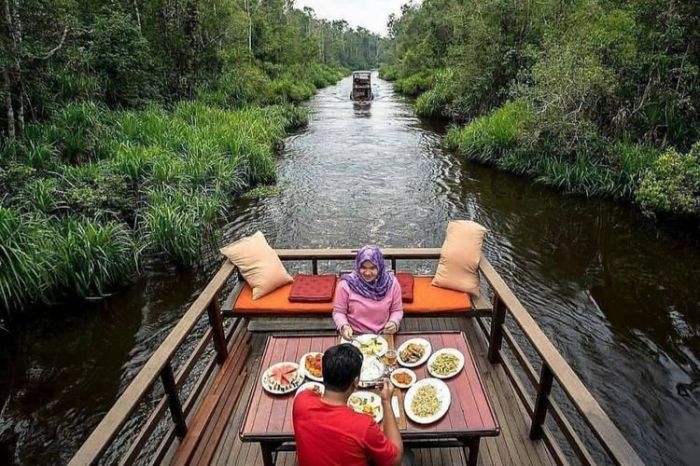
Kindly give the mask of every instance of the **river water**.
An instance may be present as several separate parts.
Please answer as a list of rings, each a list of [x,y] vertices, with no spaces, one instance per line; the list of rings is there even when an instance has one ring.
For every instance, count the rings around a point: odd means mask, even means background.
[[[566,196],[515,177],[465,161],[441,149],[439,128],[417,120],[408,102],[393,93],[391,84],[374,78],[375,100],[368,111],[355,110],[349,102],[350,79],[320,91],[310,102],[311,122],[306,130],[289,138],[277,165],[279,196],[235,203],[221,243],[261,230],[275,247],[356,247],[369,242],[388,247],[440,247],[449,219],[473,219],[490,229],[484,252],[609,415],[648,464],[694,464],[700,456],[700,254],[697,239],[676,233],[672,228],[658,229],[632,208],[607,201]],[[211,267],[191,274],[168,270],[148,271],[135,285],[101,305],[80,302],[42,309],[19,330],[0,341],[0,464],[55,464],[67,461],[211,277]]]

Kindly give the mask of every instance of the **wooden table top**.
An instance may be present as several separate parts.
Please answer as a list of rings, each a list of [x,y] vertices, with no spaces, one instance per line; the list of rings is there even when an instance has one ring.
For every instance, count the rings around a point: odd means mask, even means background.
[[[446,415],[436,422],[428,425],[417,424],[409,419],[399,425],[403,439],[421,439],[467,437],[472,436],[494,436],[499,434],[500,429],[478,373],[470,348],[462,332],[440,332],[438,333],[408,333],[395,335],[397,348],[404,340],[416,337],[420,337],[430,341],[433,352],[443,348],[456,348],[465,356],[464,369],[457,375],[445,381],[451,392],[452,400]],[[269,337],[263,355],[262,360],[240,432],[241,439],[249,441],[293,441],[292,408],[295,392],[284,395],[273,395],[266,392],[260,382],[263,372],[272,364],[283,361],[298,363],[302,355],[310,351],[322,352],[339,342],[338,335],[312,336]],[[429,376],[425,363],[420,366],[412,369],[420,380]]]

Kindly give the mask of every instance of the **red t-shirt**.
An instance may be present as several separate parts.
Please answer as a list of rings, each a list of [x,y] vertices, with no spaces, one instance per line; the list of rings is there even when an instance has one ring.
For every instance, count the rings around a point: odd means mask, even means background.
[[[293,420],[298,460],[300,466],[366,466],[370,464],[377,466],[390,466],[398,455],[397,447],[385,436],[376,422],[368,415],[356,413],[349,407],[330,405],[322,401],[320,396],[310,391],[305,391],[296,397],[293,407]]]

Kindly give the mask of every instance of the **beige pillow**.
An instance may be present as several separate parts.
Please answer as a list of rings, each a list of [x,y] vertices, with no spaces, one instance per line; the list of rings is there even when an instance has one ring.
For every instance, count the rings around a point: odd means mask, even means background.
[[[252,299],[255,300],[294,280],[287,272],[284,266],[274,250],[270,247],[262,233],[259,231],[252,235],[241,239],[221,249],[221,253],[237,266],[246,281],[252,289]]]
[[[439,287],[467,292],[476,296],[480,295],[478,266],[480,261],[483,238],[488,230],[474,221],[450,221],[447,228],[446,237],[442,246],[439,262],[432,284]]]

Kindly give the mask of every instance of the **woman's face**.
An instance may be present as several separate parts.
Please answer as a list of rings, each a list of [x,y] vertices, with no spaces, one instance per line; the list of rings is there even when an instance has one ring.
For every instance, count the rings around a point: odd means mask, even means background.
[[[360,269],[360,273],[362,277],[366,282],[370,282],[377,278],[378,273],[378,269],[373,263],[368,260],[361,263]]]

